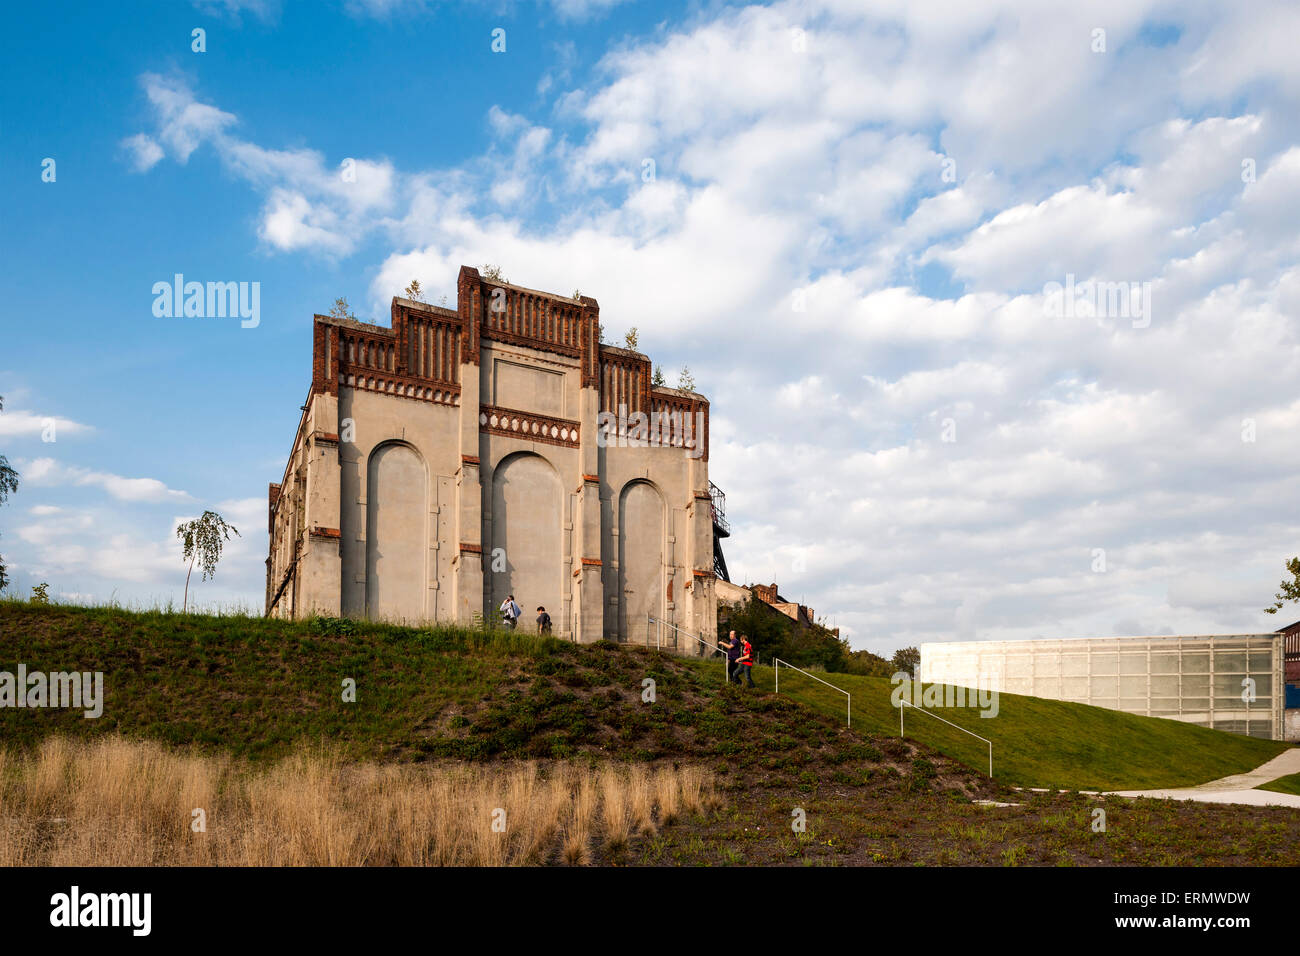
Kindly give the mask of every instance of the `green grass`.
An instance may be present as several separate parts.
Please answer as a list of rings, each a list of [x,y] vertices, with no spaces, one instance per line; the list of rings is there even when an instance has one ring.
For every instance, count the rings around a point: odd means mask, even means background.
[[[879,750],[810,707],[789,698],[722,688],[674,656],[601,642],[586,646],[514,632],[451,628],[420,629],[345,620],[287,621],[0,601],[0,670],[103,671],[105,699],[102,717],[87,720],[78,709],[0,708],[0,741],[31,749],[53,732],[83,739],[114,732],[257,759],[276,759],[303,742],[325,741],[348,756],[380,760],[532,758],[690,759],[726,773],[749,770],[796,777],[807,771],[813,781],[882,759]],[[356,702],[343,701],[343,680],[356,681]],[[645,702],[646,680],[654,681],[655,701]]]
[[[555,642],[524,635],[439,629],[424,631],[367,623],[362,634],[339,634],[308,621],[284,622],[257,617],[188,615],[1,601],[0,614],[0,670],[14,671],[20,661],[31,671],[104,671],[106,698],[102,717],[90,720],[68,710],[0,709],[0,738],[25,746],[56,730],[78,737],[116,731],[177,743],[218,744],[241,756],[281,755],[297,739],[373,741],[375,752],[398,746],[431,716],[449,708],[470,708],[501,685],[509,661],[552,653]],[[343,679],[356,681],[356,703],[343,703]]]
[[[0,670],[104,671],[105,713],[93,721],[69,710],[0,708],[0,740],[31,747],[53,731],[81,738],[111,732],[220,749],[255,758],[281,756],[301,741],[327,741],[356,756],[385,759],[602,756],[619,759],[706,758],[721,768],[758,767],[813,787],[823,771],[850,774],[880,758],[880,739],[898,736],[898,719],[888,679],[826,674],[853,694],[853,734],[843,731],[844,696],[793,671],[783,672],[781,697],[721,686],[721,662],[678,658],[602,643],[586,646],[511,632],[448,628],[421,629],[357,622],[293,621],[0,601]],[[1074,789],[1136,789],[1188,786],[1252,769],[1284,750],[1286,745],[1081,705],[1003,694],[997,718],[983,719],[972,709],[943,709],[941,715],[994,741],[994,778],[1003,784]],[[918,712],[907,713],[907,737],[981,772],[988,766],[986,746]],[[642,681],[649,676],[656,683],[657,703],[642,704]],[[759,691],[772,689],[772,670],[756,667]],[[356,703],[341,700],[346,677],[356,681]]]
[[[976,708],[935,708],[937,714],[993,742],[994,778],[1000,782],[1021,786],[1088,790],[1147,789],[1191,786],[1256,768],[1289,747],[1284,743],[1232,734],[1161,718],[1150,718],[1096,707],[1004,693],[999,695],[997,716],[984,719]],[[898,736],[899,712],[890,701],[895,686],[888,679],[841,674],[817,675],[852,693],[852,728],[861,732]],[[985,773],[988,765],[987,745],[916,711],[905,714],[905,735]],[[782,669],[780,690],[830,716],[845,719],[845,696],[792,670]],[[773,671],[767,666],[754,667],[754,678],[760,689],[773,689]],[[720,682],[720,663],[705,660],[691,665]]]
[[[1300,772],[1278,778],[1267,783],[1259,785],[1254,789],[1258,789],[1300,796]]]

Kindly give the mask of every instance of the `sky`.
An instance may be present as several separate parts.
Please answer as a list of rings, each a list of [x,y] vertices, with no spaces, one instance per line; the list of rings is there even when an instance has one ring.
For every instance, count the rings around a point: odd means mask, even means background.
[[[459,265],[499,264],[512,283],[598,298],[608,341],[636,326],[640,347],[674,379],[684,365],[711,402],[710,476],[727,494],[732,580],[776,584],[865,649],[884,654],[926,641],[1270,631],[1300,616],[1300,608],[1264,615],[1297,543],[1300,406],[1300,8],[1292,3],[797,1],[758,5],[580,0],[495,2],[216,0],[125,5],[48,3],[10,10],[0,60],[0,284],[0,445],[22,482],[0,513],[0,547],[18,595],[43,581],[61,601],[179,604],[186,577],[175,526],[211,507],[239,528],[212,580],[190,584],[201,607],[263,608],[267,483],[280,479],[310,382],[312,316],[345,295],[359,316],[388,324],[388,303],[412,278],[452,303]],[[258,283],[258,319],[156,316],[154,283],[185,280]]]

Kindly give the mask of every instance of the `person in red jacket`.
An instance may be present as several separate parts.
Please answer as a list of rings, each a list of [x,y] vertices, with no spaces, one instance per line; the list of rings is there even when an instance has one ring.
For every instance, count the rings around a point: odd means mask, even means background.
[[[742,635],[740,639],[740,655],[736,662],[736,668],[735,679],[737,684],[741,683],[742,672],[749,688],[755,687],[752,677],[752,668],[754,661],[754,653],[753,648],[747,637]]]

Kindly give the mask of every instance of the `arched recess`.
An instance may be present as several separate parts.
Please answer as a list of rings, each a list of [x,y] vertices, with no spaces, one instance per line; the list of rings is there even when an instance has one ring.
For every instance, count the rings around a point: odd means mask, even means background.
[[[426,465],[414,448],[404,442],[387,442],[377,447],[370,455],[367,472],[366,567],[366,615],[373,619],[420,621],[426,619],[428,533],[428,482]]]
[[[638,642],[647,641],[647,614],[662,620],[666,600],[664,575],[665,509],[662,495],[653,483],[638,479],[625,485],[620,495],[618,548],[619,572],[619,630],[624,639]]]
[[[490,606],[487,613],[494,617],[507,595],[513,594],[524,613],[521,623],[526,626],[536,619],[535,607],[544,606],[552,616],[556,631],[567,629],[563,616],[564,575],[563,546],[563,491],[558,472],[545,458],[529,451],[506,456],[494,470],[492,482],[492,550],[485,557],[490,583]]]

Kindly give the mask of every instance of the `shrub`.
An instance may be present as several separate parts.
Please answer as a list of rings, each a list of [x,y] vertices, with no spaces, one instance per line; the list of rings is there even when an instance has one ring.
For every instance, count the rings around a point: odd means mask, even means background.
[[[325,616],[315,616],[310,619],[309,628],[311,633],[322,636],[350,636],[357,633],[357,623],[351,619]]]

